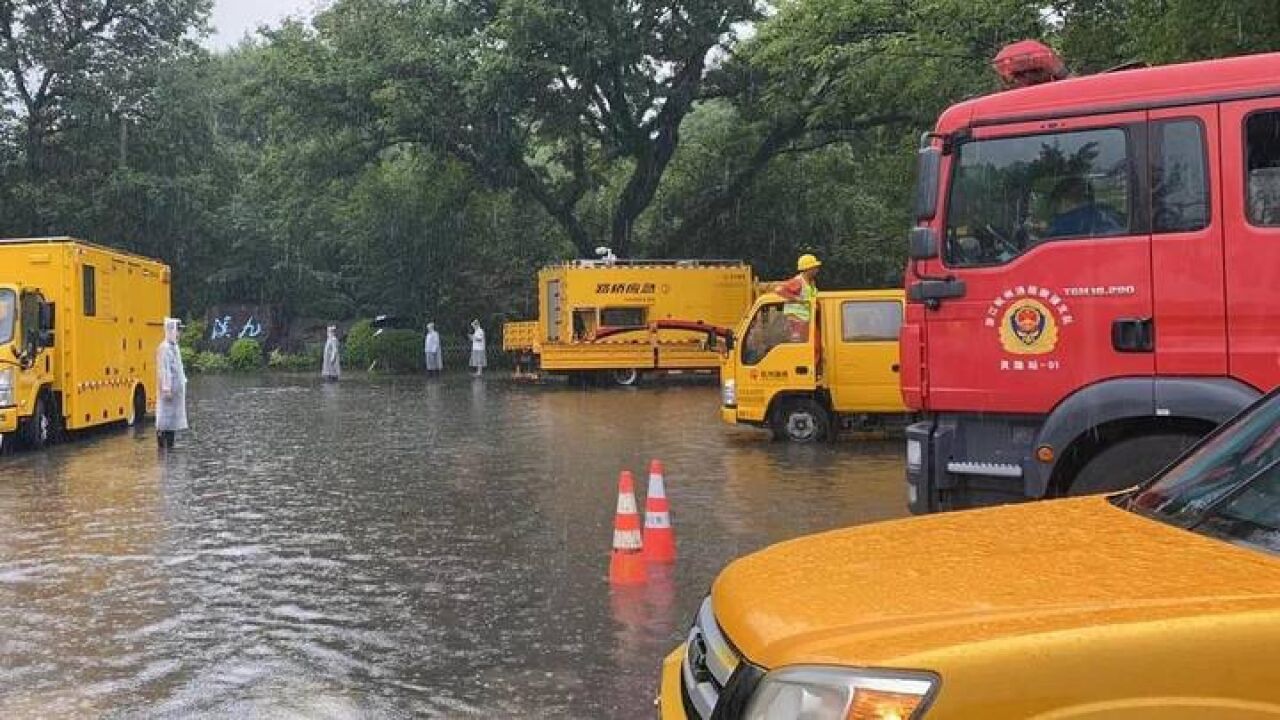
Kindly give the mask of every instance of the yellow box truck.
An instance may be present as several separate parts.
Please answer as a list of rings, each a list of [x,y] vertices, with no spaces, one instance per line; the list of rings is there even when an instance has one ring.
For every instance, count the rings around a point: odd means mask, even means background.
[[[899,333],[903,318],[904,294],[900,289],[818,292],[813,320],[798,327],[784,316],[785,299],[773,293],[760,296],[738,325],[721,367],[722,399],[721,415],[724,421],[767,427],[777,439],[806,442],[832,437],[840,427],[861,419],[906,415],[899,384]]]
[[[539,319],[505,324],[503,349],[520,355],[543,374],[565,374],[582,378],[607,378],[620,385],[632,385],[644,374],[676,372],[715,372],[721,364],[716,338],[727,334],[754,300],[757,286],[751,266],[739,261],[689,260],[607,260],[579,261],[543,268],[538,275]]]
[[[15,439],[30,447],[43,447],[65,430],[72,431],[115,422],[135,423],[155,407],[154,353],[163,335],[163,320],[170,312],[170,269],[162,263],[66,237],[49,238],[0,239],[0,447]]]

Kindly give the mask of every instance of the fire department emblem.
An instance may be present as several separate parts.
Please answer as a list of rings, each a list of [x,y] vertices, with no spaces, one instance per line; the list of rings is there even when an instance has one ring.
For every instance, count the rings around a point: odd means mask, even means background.
[[[1008,305],[999,322],[1000,340],[1005,351],[1012,354],[1025,355],[1036,355],[1052,352],[1056,347],[1058,336],[1058,328],[1052,311],[1043,303],[1036,299],[1024,297]]]

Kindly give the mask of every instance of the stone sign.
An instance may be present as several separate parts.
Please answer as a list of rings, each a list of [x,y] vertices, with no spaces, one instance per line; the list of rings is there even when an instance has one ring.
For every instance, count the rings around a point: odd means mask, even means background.
[[[280,321],[278,311],[271,306],[253,305],[222,305],[211,308],[206,315],[206,334],[204,342],[208,349],[218,352],[226,352],[235,340],[245,338],[256,340],[266,349],[273,349],[282,342],[286,334],[286,329]]]

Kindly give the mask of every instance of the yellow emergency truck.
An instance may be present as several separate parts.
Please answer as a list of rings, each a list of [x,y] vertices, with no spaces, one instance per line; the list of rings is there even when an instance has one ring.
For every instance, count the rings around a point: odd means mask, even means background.
[[[899,332],[903,318],[904,292],[896,289],[818,292],[812,320],[800,329],[784,316],[785,299],[773,293],[762,295],[742,319],[721,362],[722,419],[731,424],[739,423],[767,427],[776,439],[809,442],[832,437],[839,428],[863,421],[906,415],[899,384]]]
[[[740,261],[694,260],[585,260],[547,267],[538,272],[539,319],[505,324],[503,348],[544,374],[563,374],[582,379],[605,378],[620,385],[634,385],[643,374],[694,372],[713,373],[720,367],[719,337],[725,337],[751,303],[757,288],[752,267]]]
[[[137,423],[156,403],[154,353],[163,335],[163,319],[170,313],[170,270],[163,263],[66,237],[0,240],[0,446],[16,438],[29,447],[41,448],[62,433],[114,422]]]

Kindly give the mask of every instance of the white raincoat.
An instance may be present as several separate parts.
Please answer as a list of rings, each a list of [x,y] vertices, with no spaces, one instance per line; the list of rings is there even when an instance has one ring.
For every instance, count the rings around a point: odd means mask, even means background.
[[[156,430],[160,432],[168,432],[188,429],[185,395],[187,381],[178,342],[179,334],[179,320],[172,318],[165,318],[165,338],[157,348],[156,360],[158,397],[156,407]]]
[[[471,346],[470,367],[479,369],[487,366],[487,362],[485,342],[485,333],[476,320],[472,325],[473,331],[470,336]]]
[[[328,329],[328,336],[324,347],[322,371],[322,377],[335,380],[339,378],[341,373],[339,341],[336,332],[336,327],[330,326]]]
[[[439,335],[435,329],[433,324],[428,324],[428,329],[425,338],[424,346],[426,370],[431,371],[439,371],[443,369],[442,354]]]

